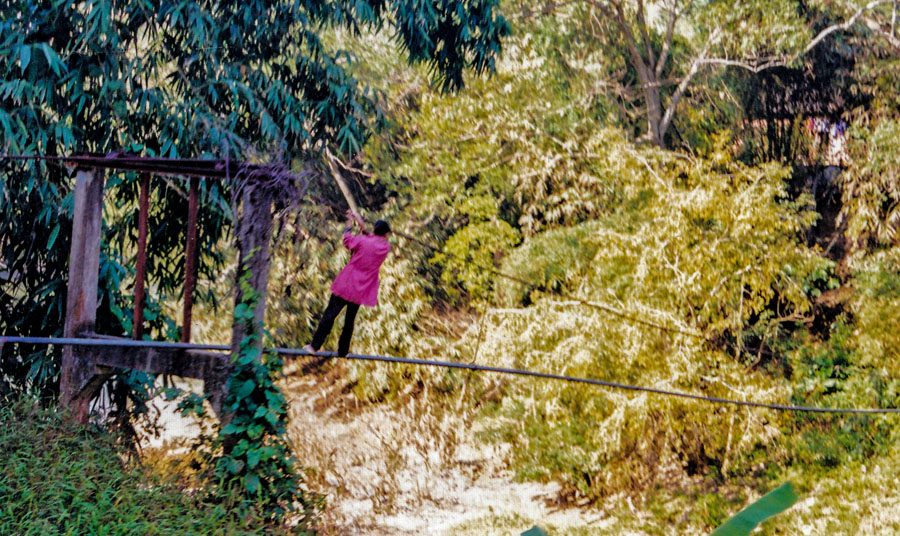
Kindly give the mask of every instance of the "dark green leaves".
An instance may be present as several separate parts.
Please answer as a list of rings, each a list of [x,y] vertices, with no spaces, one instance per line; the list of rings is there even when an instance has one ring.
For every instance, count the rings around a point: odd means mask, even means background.
[[[396,19],[396,29],[401,43],[408,52],[410,61],[427,63],[437,84],[443,91],[455,91],[462,88],[464,84],[462,75],[465,69],[470,68],[479,74],[494,71],[495,61],[501,50],[501,39],[510,34],[510,26],[500,14],[496,0],[466,0],[453,2],[421,0],[396,0],[392,5]]]
[[[79,4],[65,0],[48,7],[33,0],[20,0],[0,9],[0,58],[6,58],[6,69],[0,69],[0,83],[22,78],[40,55],[41,65],[51,76],[32,78],[36,85],[18,111],[5,101],[2,108],[28,119],[18,145],[40,151],[54,138],[53,122],[65,123],[75,134],[64,147],[105,152],[138,143],[147,149],[176,146],[180,155],[198,156],[204,154],[243,156],[243,148],[254,148],[264,153],[277,146],[286,161],[322,144],[334,144],[345,152],[358,152],[369,134],[375,106],[370,94],[342,67],[343,50],[326,50],[319,38],[324,28],[343,28],[355,33],[392,25],[411,62],[427,62],[442,89],[461,89],[466,68],[479,73],[491,71],[509,26],[497,10],[498,0],[364,0],[329,2],[252,0],[247,2],[224,3],[205,0],[98,1]]]
[[[301,489],[295,460],[285,439],[287,411],[283,396],[274,382],[276,371],[280,370],[281,362],[275,355],[262,359],[255,341],[259,340],[262,329],[252,314],[260,297],[249,285],[249,273],[244,273],[239,282],[243,291],[241,301],[235,309],[235,321],[243,324],[246,335],[239,346],[239,351],[232,359],[232,369],[228,383],[228,394],[225,405],[231,421],[220,430],[217,441],[221,454],[215,462],[216,477],[225,491],[236,490],[244,499],[244,507],[254,509],[262,518],[278,521],[289,511],[298,513],[306,520],[315,513],[315,499]]]
[[[27,68],[30,62],[31,56],[31,47],[28,45],[24,45],[19,48],[20,64],[21,70],[23,74]]]
[[[252,380],[246,380],[240,384],[233,392],[234,396],[239,399],[244,398],[248,396],[252,393],[256,386],[255,382]]]

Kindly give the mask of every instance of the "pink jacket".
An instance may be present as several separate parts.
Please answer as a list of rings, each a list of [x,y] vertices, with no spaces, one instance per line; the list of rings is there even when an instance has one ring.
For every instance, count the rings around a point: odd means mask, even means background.
[[[373,235],[353,235],[346,231],[343,238],[343,243],[352,253],[350,260],[335,279],[331,287],[332,293],[351,302],[368,306],[377,306],[379,279],[379,268],[392,248],[385,237]]]

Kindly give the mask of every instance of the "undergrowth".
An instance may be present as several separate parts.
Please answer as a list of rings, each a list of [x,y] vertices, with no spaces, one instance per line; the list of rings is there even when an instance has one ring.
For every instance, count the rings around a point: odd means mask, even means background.
[[[29,401],[21,401],[0,407],[0,534],[21,536],[88,535],[180,536],[217,534],[244,535],[272,534],[273,527],[252,516],[238,517],[231,514],[240,500],[238,495],[219,494],[215,499],[199,491],[205,484],[199,481],[176,483],[133,463],[124,461],[125,453],[112,436],[98,429],[73,424],[55,411],[41,408]]]

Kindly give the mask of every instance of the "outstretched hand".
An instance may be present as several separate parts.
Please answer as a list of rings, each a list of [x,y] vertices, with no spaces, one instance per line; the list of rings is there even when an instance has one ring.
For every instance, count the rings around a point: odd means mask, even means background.
[[[361,229],[365,230],[365,221],[357,214],[351,209],[348,209],[345,213],[348,220],[348,224],[351,222],[356,222]]]

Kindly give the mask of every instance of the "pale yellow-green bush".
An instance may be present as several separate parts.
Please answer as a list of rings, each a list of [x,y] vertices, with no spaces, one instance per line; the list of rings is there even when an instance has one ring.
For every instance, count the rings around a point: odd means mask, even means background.
[[[560,291],[569,292],[576,283],[581,280],[600,246],[599,222],[591,221],[571,227],[550,230],[533,236],[506,256],[501,266],[501,273],[514,275],[522,281],[499,277],[495,279],[495,301],[500,305],[508,307],[521,305],[529,300],[531,291]]]
[[[855,320],[852,339],[857,350],[860,364],[892,375],[900,377],[900,332],[897,328],[900,323],[900,266],[900,248],[893,248],[872,255],[860,262],[859,270],[855,274],[855,280],[859,291],[852,300],[851,307]]]
[[[722,152],[705,161],[679,159],[646,150],[634,157],[643,164],[625,170],[620,178],[626,196],[621,210],[605,219],[533,236],[508,257],[503,268],[519,277],[536,281],[529,298],[537,303],[525,309],[500,309],[485,315],[486,334],[478,352],[478,362],[715,396],[789,404],[791,391],[786,380],[760,372],[748,373],[734,355],[723,353],[708,341],[712,337],[802,321],[809,314],[812,286],[832,265],[800,241],[801,231],[814,220],[802,203],[785,202],[786,169],[775,165],[750,168],[735,164]],[[516,463],[524,477],[559,478],[582,494],[594,497],[622,492],[641,493],[656,484],[748,468],[743,458],[752,450],[767,446],[773,459],[778,458],[782,417],[769,411],[707,405],[693,401],[599,389],[556,382],[518,381],[499,411],[496,435],[519,445]],[[524,285],[514,282],[499,284],[498,297],[510,305],[521,299]],[[587,300],[621,311],[619,316],[569,299]],[[668,331],[629,320],[625,316],[667,327]]]
[[[878,123],[873,130],[866,128],[854,128],[850,130],[851,166],[839,176],[843,191],[841,218],[846,224],[848,237],[859,245],[866,240],[884,244],[898,244],[897,228],[900,223],[900,157],[900,121],[894,119]]]
[[[726,472],[743,450],[772,443],[779,433],[769,420],[776,418],[770,412],[711,406],[692,401],[543,380],[515,379],[493,425],[498,437],[516,444],[517,459],[512,460],[524,477],[559,478],[584,495],[594,497],[623,492],[639,494],[661,481],[677,481],[707,473],[711,465]],[[732,398],[746,398],[768,402],[784,402],[788,392],[782,383],[762,375],[749,375],[728,356],[704,350],[702,342],[682,335],[668,335],[625,323],[603,312],[579,306],[559,306],[549,299],[524,310],[497,310],[485,316],[486,334],[478,352],[478,363],[512,367]]]
[[[814,214],[803,211],[804,203],[786,202],[785,181],[789,172],[776,164],[750,168],[730,162],[725,154],[714,155],[712,161],[681,160],[649,151],[638,155],[643,164],[622,171],[624,201],[621,210],[606,219],[594,223],[589,238],[584,230],[555,231],[527,241],[507,259],[504,269],[523,279],[535,281],[535,287],[553,287],[581,272],[581,281],[565,281],[566,291],[577,298],[595,300],[626,309],[646,307],[671,313],[686,323],[711,335],[729,331],[735,334],[747,328],[751,319],[773,323],[802,320],[810,307],[808,294],[814,279],[826,277],[831,264],[799,241],[799,233],[814,221]],[[576,260],[586,252],[595,251],[591,261]],[[504,283],[503,292],[512,292],[516,285]],[[580,238],[572,244],[573,233]]]

